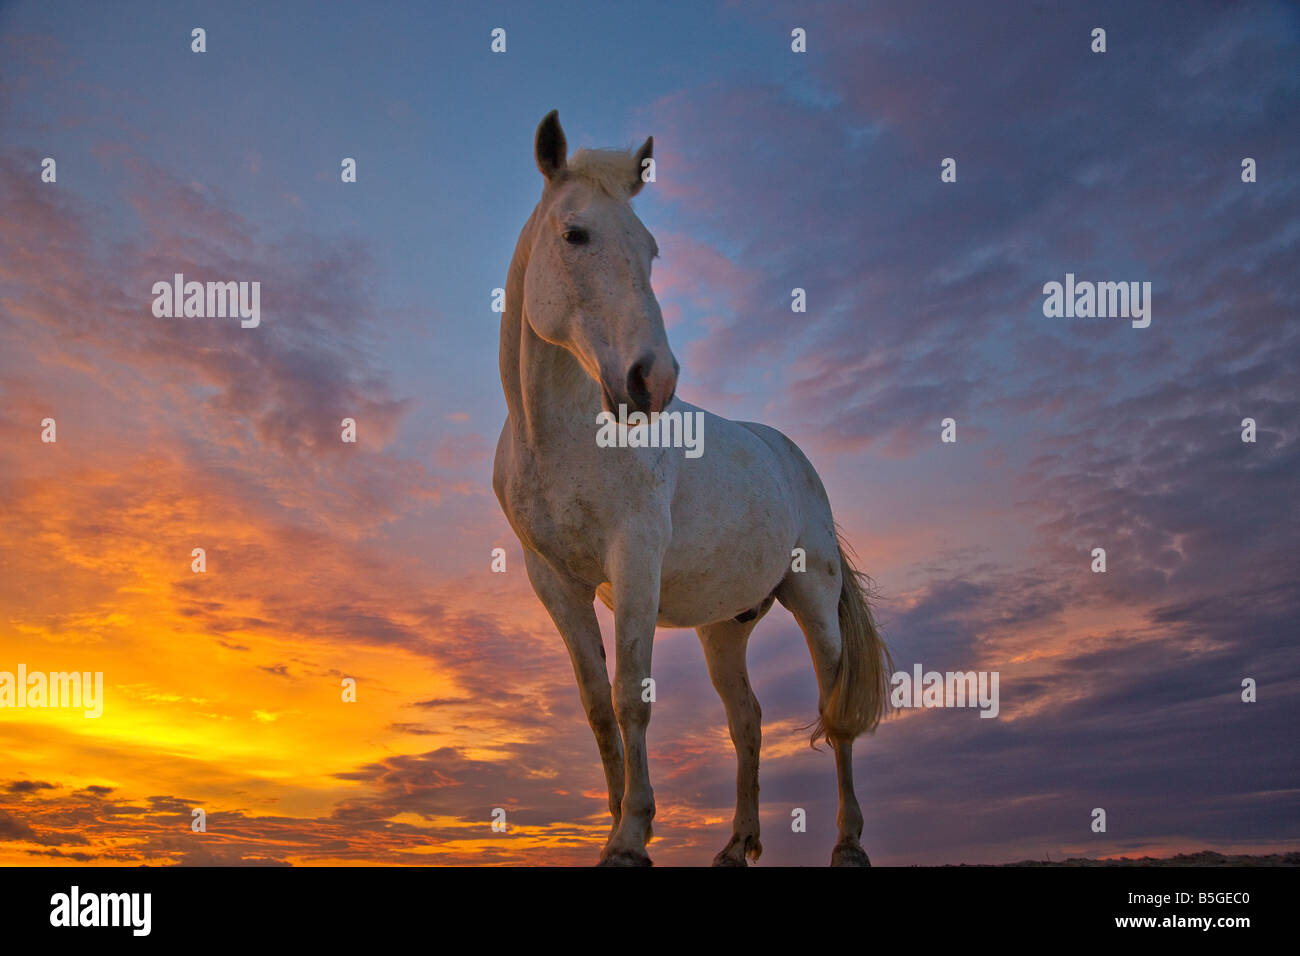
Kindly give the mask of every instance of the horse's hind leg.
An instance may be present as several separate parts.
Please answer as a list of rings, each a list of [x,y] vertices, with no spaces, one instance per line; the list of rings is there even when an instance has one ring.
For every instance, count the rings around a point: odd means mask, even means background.
[[[758,771],[761,735],[761,711],[748,679],[746,660],[747,641],[757,621],[757,616],[745,622],[730,620],[699,627],[697,631],[705,653],[710,678],[725,707],[730,733],[737,755],[737,800],[731,840],[714,858],[713,866],[746,866],[746,856],[757,860],[762,850],[759,840],[758,790]]]
[[[609,794],[609,805],[615,829],[619,823],[624,785],[624,764],[622,742],[612,703],[611,688],[606,668],[606,658],[601,632],[593,609],[594,593],[558,571],[540,555],[525,549],[525,563],[531,584],[556,625],[567,647],[578,683],[580,695],[599,749]]]
[[[841,565],[837,545],[826,548],[807,548],[807,571],[790,572],[777,590],[777,599],[792,613],[804,634],[814,663],[819,690],[819,713],[824,723],[830,698],[840,668],[843,646],[838,612],[842,585]],[[837,842],[832,854],[832,866],[869,866],[869,859],[860,846],[863,818],[854,788],[852,765],[852,750],[854,735],[836,733],[836,727],[825,726],[826,737],[835,755],[838,785]]]

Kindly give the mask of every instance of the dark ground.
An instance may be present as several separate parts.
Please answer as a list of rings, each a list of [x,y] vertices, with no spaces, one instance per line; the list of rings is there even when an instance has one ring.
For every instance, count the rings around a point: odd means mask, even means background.
[[[1059,861],[1045,860],[1029,860],[999,865],[1023,867],[1071,866],[1078,867],[1275,867],[1300,866],[1300,852],[1263,855],[1225,855],[1210,851],[1202,851],[1194,854],[1182,854],[1166,858],[1154,858],[1150,857],[1097,860],[1082,858],[1071,858]]]

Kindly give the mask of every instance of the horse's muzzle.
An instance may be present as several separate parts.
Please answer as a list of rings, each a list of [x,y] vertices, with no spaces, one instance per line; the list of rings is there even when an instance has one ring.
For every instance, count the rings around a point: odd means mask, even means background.
[[[653,353],[646,353],[627,371],[626,390],[630,405],[634,410],[649,414],[662,411],[672,399],[676,387],[678,367],[676,360],[671,360],[671,365],[657,358]]]
[[[679,369],[677,361],[669,355],[667,362],[651,353],[647,353],[631,365],[619,387],[612,387],[610,382],[601,382],[602,399],[608,412],[617,413],[617,404],[626,404],[630,410],[649,414],[663,411],[674,397]]]

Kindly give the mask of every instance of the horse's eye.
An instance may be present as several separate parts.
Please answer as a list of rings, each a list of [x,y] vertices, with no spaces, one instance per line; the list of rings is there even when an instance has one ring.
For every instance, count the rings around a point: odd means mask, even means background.
[[[574,245],[581,245],[588,242],[589,236],[586,230],[576,227],[565,230],[562,235],[563,239],[567,242]]]

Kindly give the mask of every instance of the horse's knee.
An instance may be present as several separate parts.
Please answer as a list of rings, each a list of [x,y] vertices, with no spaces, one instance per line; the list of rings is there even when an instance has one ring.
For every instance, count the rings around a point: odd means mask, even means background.
[[[635,731],[644,729],[649,723],[651,708],[650,702],[643,699],[640,686],[630,691],[622,692],[616,695],[614,702],[613,711],[619,727],[626,731],[631,730]]]

